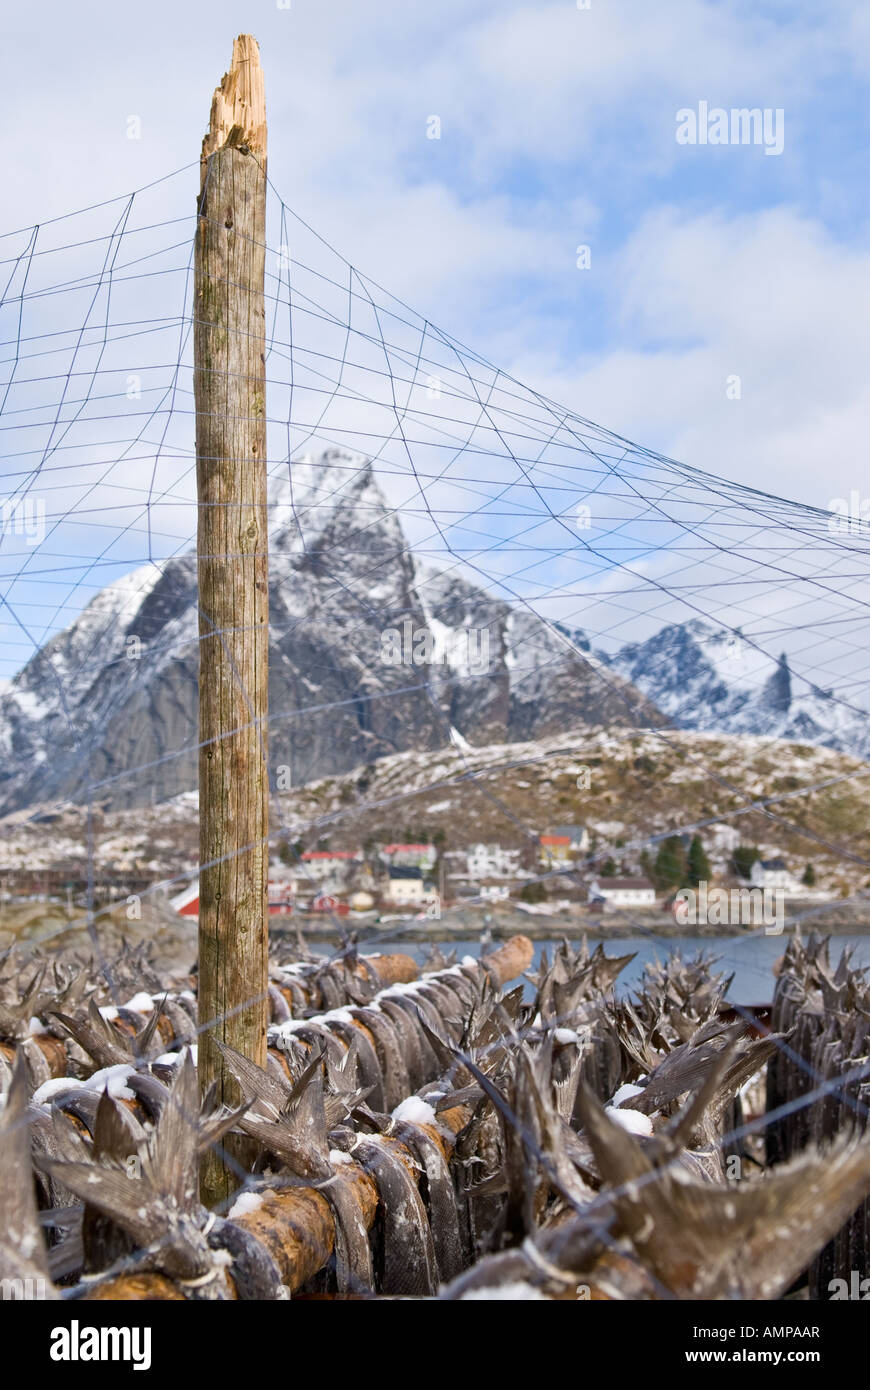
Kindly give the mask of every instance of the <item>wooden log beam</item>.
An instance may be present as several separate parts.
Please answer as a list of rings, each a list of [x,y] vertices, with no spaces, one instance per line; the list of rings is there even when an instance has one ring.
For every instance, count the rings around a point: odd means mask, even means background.
[[[530,967],[534,947],[527,937],[519,935],[511,938],[494,952],[482,958],[480,963],[497,985],[502,986]],[[358,972],[361,978],[373,970],[382,988],[388,988],[391,984],[411,983],[420,978],[419,967],[412,957],[402,953],[362,956],[358,962]],[[36,1034],[30,1041],[43,1053],[53,1079],[68,1075],[68,1060],[65,1041],[50,1034]],[[130,1038],[137,1030],[136,1026],[122,1018],[109,1018],[106,1023],[123,1038]],[[164,1047],[169,1049],[175,1040],[170,1022],[164,1015],[158,1022],[157,1033]],[[12,1066],[19,1045],[11,1042],[0,1042],[0,1053]],[[143,1027],[151,1013],[131,1008],[128,1002],[122,1006],[128,1013],[139,1016]],[[289,992],[282,989],[289,1003],[293,1003]],[[314,1017],[313,1022],[321,1021],[318,1015]]]
[[[511,937],[499,948],[481,957],[480,964],[491,976],[495,984],[501,987],[517,978],[530,968],[534,955],[534,945],[528,937],[521,933]]]
[[[359,958],[354,971],[361,978],[368,977],[369,971],[373,971],[382,986],[398,983],[410,983],[419,977],[419,967],[412,957],[403,953],[383,953]]]
[[[298,1292],[328,1261],[335,1248],[335,1222],[331,1205],[322,1192],[311,1186],[292,1186],[285,1189],[264,1191],[257,1209],[235,1218],[235,1223],[254,1236],[268,1250],[280,1271],[282,1281],[291,1292]],[[373,1178],[351,1159],[336,1166],[331,1182],[345,1188],[349,1196],[358,1204],[365,1228],[370,1230],[378,1210],[378,1190]],[[523,936],[512,939],[478,964],[498,986],[506,983],[531,964],[533,943]],[[468,1106],[456,1106],[439,1113],[437,1125],[421,1125],[449,1163],[457,1136],[472,1115]],[[137,1275],[135,1285],[128,1276],[121,1276],[97,1287],[87,1297],[130,1299],[161,1298],[157,1281],[163,1276],[153,1276],[153,1287],[148,1281],[152,1276]],[[407,1166],[416,1183],[420,1176],[416,1158],[401,1141],[387,1137],[386,1141]],[[237,1292],[229,1276],[226,1283],[231,1297]]]
[[[256,40],[245,34],[234,41],[232,65],[213,97],[209,130],[203,142],[195,256],[194,372],[198,506],[198,587],[200,647],[199,718],[200,755],[199,1072],[203,1093],[215,1081],[220,1102],[236,1105],[239,1091],[213,1042],[217,1037],[260,1065],[265,1065],[268,1015],[268,777],[266,751],[268,680],[268,541],[266,491],[265,322],[264,297],[266,173],[266,132],[264,86]],[[229,1196],[236,1180],[219,1155],[210,1151],[202,1163],[202,1198],[209,1206]]]
[[[360,981],[375,980],[379,988],[400,983],[410,983],[419,977],[419,967],[412,957],[399,953],[359,957],[352,968],[352,972]],[[272,982],[292,1009],[294,1004],[294,994],[301,993],[311,1006],[316,1007],[323,1002],[316,972],[309,977],[303,974],[294,977],[292,987],[273,978]]]
[[[291,1292],[297,1292],[326,1264],[333,1252],[335,1241],[335,1222],[332,1208],[324,1195],[313,1188],[288,1188],[283,1191],[264,1192],[258,1208],[239,1217],[236,1223],[255,1237],[269,1252],[281,1273],[282,1281]],[[374,1180],[356,1163],[339,1165],[332,1182],[344,1187],[358,1205],[366,1229],[371,1229],[378,1206],[378,1191]]]
[[[323,1193],[312,1187],[293,1186],[282,1190],[263,1190],[259,1207],[236,1218],[234,1222],[256,1238],[271,1255],[281,1274],[282,1281],[291,1293],[299,1292],[323,1267],[333,1254],[335,1242],[335,1222],[332,1208]],[[85,1300],[140,1300],[184,1297],[183,1286],[159,1274],[122,1275],[95,1286],[84,1296]],[[379,1197],[376,1182],[360,1165],[352,1161],[337,1166],[331,1182],[342,1186],[349,1197],[357,1202],[366,1229],[371,1229],[378,1211]],[[471,1116],[468,1107],[456,1107],[439,1115],[440,1126],[420,1126],[437,1144],[448,1161],[453,1151],[455,1136]],[[389,1140],[392,1151],[403,1160],[416,1183],[421,1175],[415,1156],[397,1140]],[[231,1298],[237,1292],[231,1276],[225,1276]]]
[[[186,1301],[183,1291],[167,1276],[152,1272],[144,1272],[139,1274],[133,1274],[97,1285],[85,1297],[85,1301]]]

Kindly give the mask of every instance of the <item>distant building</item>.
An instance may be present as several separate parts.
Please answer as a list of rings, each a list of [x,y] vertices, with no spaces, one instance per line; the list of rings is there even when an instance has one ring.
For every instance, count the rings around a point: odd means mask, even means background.
[[[345,881],[362,860],[362,851],[322,850],[304,852],[300,857],[299,879],[300,887],[304,881],[322,884],[329,883],[337,886]]]
[[[548,865],[569,863],[573,861],[570,839],[566,837],[561,837],[543,834],[540,838],[540,857],[543,863]]]
[[[770,889],[777,889],[789,893],[797,893],[801,892],[801,886],[793,877],[785,861],[780,856],[769,860],[756,860],[751,866],[749,882],[754,886]]]
[[[412,867],[427,871],[431,870],[437,859],[437,849],[432,843],[396,843],[384,846],[380,853],[380,857],[383,862],[392,867]]]
[[[566,837],[570,840],[572,849],[582,853],[587,851],[589,847],[589,837],[587,829],[583,826],[571,825],[560,825],[552,828],[551,833],[558,837]]]
[[[390,869],[384,887],[383,897],[397,906],[421,906],[433,901],[437,898],[433,885],[425,881],[423,873],[419,868],[399,866]]]
[[[319,893],[313,900],[311,906],[313,911],[327,913],[335,915],[346,915],[349,910],[349,905],[330,893]]]
[[[270,878],[268,885],[268,910],[270,915],[289,915],[294,912],[295,902],[295,887],[293,879],[282,878],[276,881]]]
[[[573,825],[555,826],[548,834],[540,835],[541,860],[549,866],[573,861],[587,852],[589,847],[589,835],[585,827]]]
[[[191,884],[170,900],[170,906],[180,915],[196,918],[199,913],[199,887],[198,880],[194,880]]]
[[[499,843],[487,844],[479,843],[470,847],[466,854],[467,874],[469,879],[474,880],[489,878],[510,878],[517,876],[520,866],[520,849],[503,849]]]
[[[655,906],[656,897],[654,884],[646,877],[626,878],[612,878],[603,877],[593,879],[589,886],[589,902],[598,901],[610,906],[639,908]]]

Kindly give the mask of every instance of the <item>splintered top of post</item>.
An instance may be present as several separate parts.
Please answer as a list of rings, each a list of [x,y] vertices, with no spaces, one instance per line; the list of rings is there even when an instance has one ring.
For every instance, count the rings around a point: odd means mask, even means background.
[[[264,78],[260,64],[258,44],[254,37],[246,34],[234,39],[231,67],[214,93],[210,116],[209,130],[203,141],[201,160],[203,168],[211,154],[226,146],[244,146],[264,160],[266,153],[266,124]]]

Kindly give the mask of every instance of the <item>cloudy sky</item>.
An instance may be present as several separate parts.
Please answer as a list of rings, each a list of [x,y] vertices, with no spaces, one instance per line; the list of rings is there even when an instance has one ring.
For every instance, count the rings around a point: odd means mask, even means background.
[[[48,2],[7,17],[2,63],[6,113],[4,152],[7,222],[23,225],[132,189],[196,158],[214,84],[227,64],[233,35],[247,29],[260,40],[270,120],[270,173],[282,195],[356,264],[490,358],[591,418],[686,461],[821,504],[861,482],[866,470],[870,257],[866,168],[870,10],[859,0],[599,0],[528,4],[463,0],[411,5],[375,0],[293,0],[288,4],[191,0],[135,6]],[[677,110],[709,106],[783,109],[785,143],[778,157],[757,146],[678,146],[674,135]],[[724,382],[740,375],[742,400],[727,400]],[[576,247],[590,246],[591,268],[577,269]],[[129,116],[141,118],[141,140],[127,139]],[[427,139],[428,118],[441,120],[441,139]]]
[[[866,164],[870,9],[858,0],[600,0],[526,4],[469,0],[410,5],[378,0],[203,1],[127,6],[49,1],[9,17],[0,61],[6,105],[5,225],[23,227],[134,189],[197,160],[213,88],[228,64],[234,34],[252,31],[261,43],[270,130],[269,175],[287,202],[359,268],[508,372],[589,419],[698,468],[821,507],[866,486],[870,348],[870,253]],[[677,143],[678,112],[701,105],[781,111],[782,151],[771,155],[762,145]],[[197,180],[193,168],[161,203],[165,216],[191,211]]]

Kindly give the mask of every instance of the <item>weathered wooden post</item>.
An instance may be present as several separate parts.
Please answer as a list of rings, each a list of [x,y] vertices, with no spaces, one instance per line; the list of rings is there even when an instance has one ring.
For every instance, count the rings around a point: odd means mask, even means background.
[[[200,891],[199,932],[199,1074],[203,1092],[216,1080],[220,1101],[237,1103],[238,1089],[213,1043],[218,1037],[260,1065],[265,1065],[268,991],[268,781],[266,755],[268,640],[264,276],[265,268],[266,134],[264,86],[257,41],[245,34],[234,41],[232,64],[213,97],[209,130],[203,142],[195,262],[194,372],[198,503],[198,560],[200,659],[199,701]],[[231,1194],[239,1178],[212,1152],[201,1165],[202,1199],[212,1205]]]

